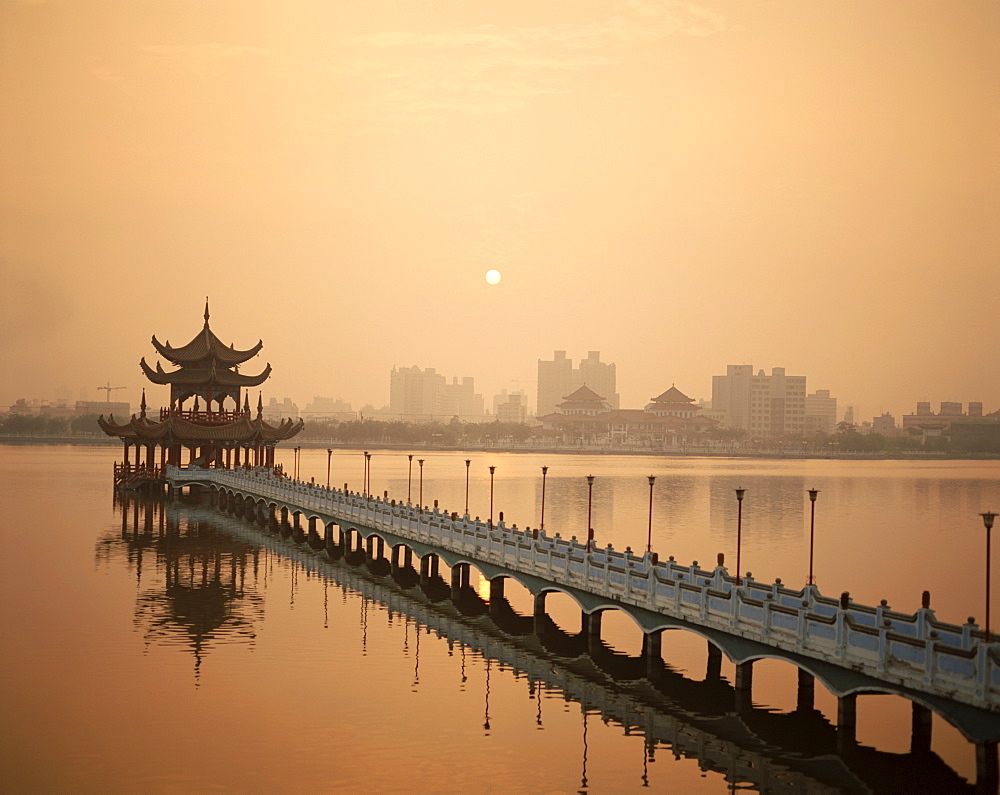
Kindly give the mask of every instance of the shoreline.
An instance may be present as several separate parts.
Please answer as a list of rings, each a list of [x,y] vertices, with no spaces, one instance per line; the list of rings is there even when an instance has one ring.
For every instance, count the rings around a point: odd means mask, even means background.
[[[299,447],[310,449],[363,450],[396,450],[401,452],[421,450],[447,452],[483,452],[570,455],[622,455],[652,457],[687,457],[809,460],[886,460],[909,461],[913,460],[968,461],[1000,460],[1000,454],[975,453],[958,455],[943,452],[847,453],[777,451],[703,450],[678,450],[622,449],[540,446],[429,445],[405,445],[377,442],[355,443],[336,442],[331,440],[304,440],[295,445],[289,444],[284,449]],[[118,439],[110,437],[68,436],[28,436],[0,435],[0,445],[112,446],[117,448],[121,443]]]

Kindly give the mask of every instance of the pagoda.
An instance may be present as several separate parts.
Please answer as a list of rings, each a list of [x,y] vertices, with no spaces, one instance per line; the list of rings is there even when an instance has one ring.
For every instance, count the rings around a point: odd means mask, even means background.
[[[177,368],[165,371],[157,360],[155,370],[142,358],[139,364],[146,377],[155,384],[170,386],[170,406],[160,409],[158,417],[149,417],[144,390],[138,415],[123,423],[101,416],[97,422],[107,435],[120,437],[124,446],[124,462],[115,466],[115,485],[139,485],[145,482],[162,482],[166,465],[223,468],[259,466],[274,467],[274,444],[296,435],[304,425],[288,418],[275,425],[264,421],[262,400],[259,393],[255,416],[250,413],[249,396],[243,389],[261,385],[271,374],[270,363],[256,376],[239,373],[239,366],[257,355],[264,345],[261,341],[247,350],[236,350],[233,345],[225,346],[210,328],[208,300],[206,299],[203,328],[188,344],[178,347],[161,343],[153,335],[151,343],[161,356]],[[226,401],[232,401],[232,408],[227,408]]]

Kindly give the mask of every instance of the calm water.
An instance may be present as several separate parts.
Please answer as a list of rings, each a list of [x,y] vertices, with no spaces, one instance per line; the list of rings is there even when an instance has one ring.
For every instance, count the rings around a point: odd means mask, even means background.
[[[598,792],[640,789],[717,792],[732,788],[805,791],[932,789],[953,791],[975,775],[974,749],[935,716],[931,757],[909,756],[910,705],[899,697],[869,695],[858,700],[860,752],[845,762],[832,749],[836,702],[817,682],[816,714],[795,714],[795,674],[789,665],[764,660],[755,665],[753,715],[736,717],[723,685],[705,685],[705,643],[678,631],[664,634],[665,680],[656,687],[628,675],[642,636],[626,617],[606,613],[602,633],[608,647],[599,661],[565,652],[579,628],[579,612],[567,598],[549,596],[549,613],[566,634],[521,635],[424,594],[264,532],[204,505],[114,502],[110,470],[118,449],[0,446],[2,648],[0,652],[0,789],[6,792],[96,791],[497,791]],[[653,548],[682,562],[735,560],[736,486],[745,487],[742,565],[757,578],[802,585],[808,572],[809,488],[817,488],[815,572],[822,591],[912,611],[926,588],[939,617],[952,622],[983,615],[985,538],[978,512],[1000,509],[1000,462],[780,461],[474,453],[470,471],[470,513],[490,515],[489,465],[495,465],[494,512],[521,526],[539,524],[542,464],[547,464],[545,530],[584,535],[588,507],[585,475],[594,474],[593,523],[598,543],[645,548],[649,505],[648,474],[655,474]],[[462,512],[465,506],[465,454],[423,453],[423,502]],[[375,451],[372,458],[371,490],[402,499],[419,494],[419,466],[397,451]],[[364,466],[361,452],[333,452],[332,483],[360,488]],[[302,450],[301,474],[326,483],[327,451]],[[517,613],[530,614],[529,595],[508,583],[506,596]],[[733,668],[724,660],[723,677],[731,681]]]

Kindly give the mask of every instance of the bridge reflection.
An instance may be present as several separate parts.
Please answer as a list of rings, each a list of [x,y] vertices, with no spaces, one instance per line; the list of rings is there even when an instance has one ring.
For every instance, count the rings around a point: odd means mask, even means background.
[[[805,698],[794,711],[783,713],[753,705],[720,673],[719,658],[710,656],[703,679],[697,680],[674,669],[657,654],[626,655],[610,647],[583,626],[578,633],[563,631],[548,615],[521,616],[501,593],[479,594],[459,566],[445,574],[407,554],[349,536],[343,544],[329,545],[314,532],[280,519],[270,522],[270,533],[248,520],[218,512],[208,496],[171,503],[125,492],[116,497],[122,529],[98,542],[98,558],[123,560],[146,585],[137,599],[136,620],[152,642],[178,642],[191,651],[199,668],[203,656],[218,642],[253,642],[255,622],[262,621],[267,558],[278,555],[330,585],[361,598],[362,628],[370,605],[378,605],[405,625],[408,645],[411,624],[416,629],[414,683],[420,682],[419,635],[431,633],[462,655],[480,657],[487,665],[483,729],[490,731],[489,676],[501,673],[523,680],[538,704],[537,723],[544,723],[543,694],[579,704],[581,716],[581,787],[587,787],[587,721],[594,716],[644,738],[642,760],[636,759],[637,773],[648,784],[648,765],[659,751],[696,760],[703,770],[720,773],[731,786],[750,786],[765,791],[975,791],[969,783],[926,747],[900,755],[860,745],[838,743],[837,728]]]

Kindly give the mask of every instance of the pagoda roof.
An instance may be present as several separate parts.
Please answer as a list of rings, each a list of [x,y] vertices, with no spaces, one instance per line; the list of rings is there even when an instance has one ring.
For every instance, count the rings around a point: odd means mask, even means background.
[[[212,366],[208,368],[181,367],[177,370],[169,372],[163,370],[158,361],[155,370],[148,365],[143,357],[140,361],[140,366],[148,379],[154,383],[164,385],[174,385],[197,386],[210,384],[214,385],[236,387],[249,387],[261,385],[269,376],[272,371],[269,362],[263,371],[256,375],[244,375],[229,369]]]
[[[568,402],[603,402],[605,398],[599,395],[584,384],[579,388],[569,395],[564,397],[564,400]]]
[[[243,363],[259,353],[263,346],[262,340],[249,350],[236,350],[233,344],[227,346],[210,330],[208,300],[206,300],[203,329],[187,344],[176,348],[167,343],[160,343],[154,334],[150,340],[159,354],[172,363],[180,365],[197,363],[211,358],[228,367]]]
[[[673,385],[660,395],[651,399],[654,403],[692,403],[694,399],[685,395]]]
[[[246,414],[234,422],[221,424],[202,424],[193,422],[171,414],[166,420],[155,422],[143,416],[135,417],[124,423],[117,423],[111,415],[106,421],[102,414],[97,422],[106,434],[124,439],[149,440],[171,439],[177,441],[252,441],[275,442],[294,437],[305,425],[301,419],[296,422],[287,418],[277,425],[272,425],[259,417],[252,419]]]

